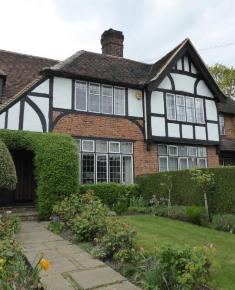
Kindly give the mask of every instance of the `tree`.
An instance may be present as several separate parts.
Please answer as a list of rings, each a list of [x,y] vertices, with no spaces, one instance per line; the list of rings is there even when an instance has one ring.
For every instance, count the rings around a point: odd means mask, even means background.
[[[218,63],[213,66],[209,67],[209,70],[215,80],[220,88],[226,96],[230,97],[235,98],[235,68],[231,67],[228,67],[224,65]]]
[[[160,185],[166,188],[167,193],[168,197],[167,200],[168,212],[168,216],[170,215],[170,211],[172,206],[171,199],[171,193],[173,188],[173,184],[172,177],[169,173],[165,173],[164,175],[163,173],[164,179],[164,180]]]
[[[196,184],[201,193],[203,193],[204,199],[205,208],[208,220],[209,222],[210,218],[208,203],[208,194],[213,187],[215,183],[215,175],[212,173],[208,171],[204,171],[199,169],[194,169],[196,170],[192,170],[192,176],[191,178]]]

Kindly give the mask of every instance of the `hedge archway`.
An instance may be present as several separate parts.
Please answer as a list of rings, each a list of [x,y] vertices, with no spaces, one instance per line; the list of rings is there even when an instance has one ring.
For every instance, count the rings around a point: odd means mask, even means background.
[[[9,150],[14,149],[24,149],[33,151],[35,156],[34,159],[36,186],[36,202],[39,218],[44,219],[49,217],[54,203],[65,196],[78,191],[79,182],[78,173],[79,175],[78,160],[78,156],[76,144],[72,137],[67,135],[54,133],[39,133],[19,131],[4,130],[0,130],[0,137],[5,143]]]
[[[17,180],[15,166],[9,151],[4,143],[0,140],[0,190],[4,190],[11,191],[15,189],[16,187]]]

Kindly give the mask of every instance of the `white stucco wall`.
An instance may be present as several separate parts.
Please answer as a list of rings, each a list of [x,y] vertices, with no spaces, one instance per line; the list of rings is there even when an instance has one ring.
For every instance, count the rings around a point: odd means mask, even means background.
[[[196,91],[198,95],[206,96],[211,98],[215,97],[213,95],[207,86],[204,80],[200,80],[198,84],[197,85]]]
[[[175,87],[176,90],[185,92],[194,93],[194,84],[196,80],[196,78],[189,76],[175,73],[171,73],[171,75],[174,81]]]
[[[212,100],[205,100],[206,110],[206,112],[207,120],[216,121],[218,120],[217,112],[217,108],[215,102]]]
[[[191,139],[193,139],[193,126],[191,125],[182,125],[182,138]]]
[[[8,125],[7,127],[8,129],[17,130],[19,129],[19,120],[20,106],[20,102],[18,102],[12,106],[8,111]]]
[[[167,89],[172,90],[172,86],[169,78],[166,76],[159,85],[158,88],[165,89]]]
[[[180,138],[178,137],[180,137],[180,133],[179,124],[169,123],[168,124],[168,137]]]
[[[0,129],[4,129],[5,127],[5,118],[6,114],[4,111],[1,115],[0,113]]]
[[[218,125],[213,123],[209,123],[208,121],[207,126],[208,136],[208,140],[213,141],[219,141],[219,136]]]
[[[152,135],[157,136],[164,136],[164,137],[166,136],[165,127],[165,118],[163,117],[153,117],[152,115],[151,119],[152,133]]]
[[[32,96],[28,96],[39,108],[43,114],[45,118],[47,126],[47,131],[48,129],[49,117],[49,98],[41,97]]]
[[[43,132],[43,128],[42,127],[41,121],[34,109],[27,103],[25,103],[24,114],[23,126],[23,130],[38,132]]]
[[[151,95],[151,113],[163,114],[165,113],[164,104],[164,99],[163,92],[153,91]]]
[[[34,89],[32,92],[42,93],[47,94],[49,94],[49,81],[48,79],[46,80],[40,84],[40,85],[35,88]]]
[[[72,87],[72,80],[70,79],[62,78],[58,77],[54,77],[53,94],[53,107],[58,108],[71,109]]]
[[[129,89],[128,90],[128,115],[131,116],[139,117],[143,117],[143,107],[142,102],[143,104],[142,92],[141,90]]]

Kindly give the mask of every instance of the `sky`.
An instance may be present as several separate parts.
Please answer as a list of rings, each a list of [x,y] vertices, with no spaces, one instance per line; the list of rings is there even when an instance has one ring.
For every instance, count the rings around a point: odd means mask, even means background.
[[[235,66],[235,0],[95,0],[0,0],[0,25],[1,29],[0,48],[12,51],[62,60],[79,50],[87,50],[101,53],[100,37],[103,31],[110,28],[123,31],[125,37],[124,44],[124,57],[152,64],[186,38],[189,37],[207,65],[220,63],[230,66]]]

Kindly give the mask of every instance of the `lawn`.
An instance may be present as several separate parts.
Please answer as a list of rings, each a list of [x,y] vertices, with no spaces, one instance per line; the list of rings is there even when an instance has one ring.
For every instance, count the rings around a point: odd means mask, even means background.
[[[138,232],[137,236],[138,244],[148,250],[152,250],[154,246],[172,245],[178,247],[185,245],[191,246],[212,244],[217,248],[216,260],[219,265],[215,272],[213,273],[211,285],[216,289],[225,290],[235,290],[235,235],[228,233],[221,232],[206,228],[201,227],[187,223],[166,218],[151,216],[129,216],[127,217],[123,217],[124,220],[132,225],[134,229]]]

